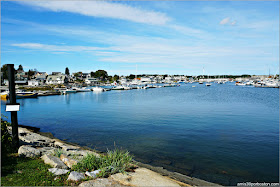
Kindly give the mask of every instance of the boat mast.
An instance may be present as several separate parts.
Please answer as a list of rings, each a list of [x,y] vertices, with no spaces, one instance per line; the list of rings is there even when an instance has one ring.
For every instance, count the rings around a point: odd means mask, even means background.
[[[138,67],[136,63],[136,77],[135,75],[136,79],[137,81],[137,71]]]

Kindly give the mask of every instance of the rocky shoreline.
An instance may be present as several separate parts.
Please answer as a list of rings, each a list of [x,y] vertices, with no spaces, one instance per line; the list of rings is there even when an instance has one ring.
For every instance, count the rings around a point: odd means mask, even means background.
[[[133,162],[139,167],[133,172],[129,172],[126,174],[119,173],[112,175],[108,178],[96,178],[98,170],[92,172],[80,173],[75,171],[71,171],[71,167],[77,163],[81,158],[89,153],[97,156],[102,153],[87,147],[82,147],[77,144],[63,141],[56,138],[50,133],[40,132],[39,128],[21,125],[19,128],[19,133],[20,147],[18,151],[19,156],[32,157],[40,157],[47,164],[51,165],[53,168],[49,169],[49,172],[51,172],[55,175],[65,174],[70,172],[68,180],[77,181],[90,177],[93,180],[83,182],[78,186],[217,186],[219,185],[199,179],[191,177],[175,172],[168,171],[162,167],[156,167],[136,161]],[[61,150],[65,153],[60,155],[60,158],[53,156],[57,149]],[[11,127],[9,129],[11,132]]]

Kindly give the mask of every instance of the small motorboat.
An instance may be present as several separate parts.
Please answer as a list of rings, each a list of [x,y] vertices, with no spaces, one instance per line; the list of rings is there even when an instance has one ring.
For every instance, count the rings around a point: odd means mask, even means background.
[[[76,91],[79,92],[90,92],[92,90],[85,87],[81,87],[83,88],[77,88]]]
[[[117,87],[113,87],[112,90],[124,90],[124,87],[122,86],[115,86]]]
[[[105,91],[105,89],[101,87],[94,87],[93,86],[92,91],[97,92],[101,92]]]
[[[1,93],[1,100],[7,100],[8,99],[9,91],[5,91]]]
[[[27,92],[16,92],[16,97],[17,99],[30,98],[37,98],[38,94],[39,93]]]

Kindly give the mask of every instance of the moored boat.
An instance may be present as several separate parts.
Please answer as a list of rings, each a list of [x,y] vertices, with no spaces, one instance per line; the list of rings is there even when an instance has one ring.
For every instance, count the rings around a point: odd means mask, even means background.
[[[100,87],[96,87],[98,86],[94,87],[93,86],[92,91],[97,92],[101,92],[105,91],[104,88]]]
[[[18,92],[17,91],[16,96],[17,99],[30,98],[37,98],[38,94],[39,93],[27,92]]]
[[[76,91],[79,92],[90,92],[92,90],[87,88],[88,87],[83,87],[81,88],[76,88]]]
[[[113,87],[112,90],[124,90],[124,87],[122,86],[115,86],[117,87]]]

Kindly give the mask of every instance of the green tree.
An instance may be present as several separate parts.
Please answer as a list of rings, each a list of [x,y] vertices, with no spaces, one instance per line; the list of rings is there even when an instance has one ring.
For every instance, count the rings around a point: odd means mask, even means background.
[[[113,80],[116,81],[120,78],[119,77],[118,75],[114,75]]]
[[[73,76],[78,77],[82,75],[82,72],[77,72],[73,74],[75,75]]]
[[[94,78],[95,73],[94,72],[90,72],[92,78],[93,76]]]
[[[31,69],[31,71],[29,68],[28,75],[28,80],[30,80],[33,75],[35,75],[36,72],[35,71]]]
[[[108,75],[106,71],[104,70],[99,70],[95,72],[94,75],[95,78],[99,78],[99,79],[103,80],[109,77],[108,76]]]
[[[20,64],[17,70],[18,71],[23,71],[23,66]]]
[[[66,67],[65,72],[66,75],[70,75],[70,72],[68,67]]]
[[[1,67],[2,79],[8,79],[8,70],[7,66],[8,68],[7,64],[5,64]]]
[[[135,77],[135,75],[131,74],[127,77],[130,79],[134,79]]]
[[[111,81],[113,80],[113,77],[112,76],[108,76],[108,80]]]

